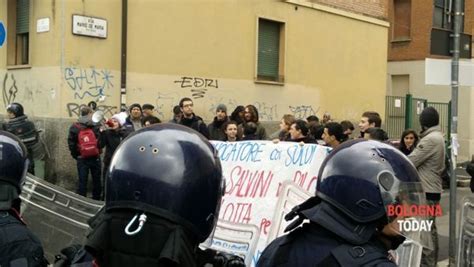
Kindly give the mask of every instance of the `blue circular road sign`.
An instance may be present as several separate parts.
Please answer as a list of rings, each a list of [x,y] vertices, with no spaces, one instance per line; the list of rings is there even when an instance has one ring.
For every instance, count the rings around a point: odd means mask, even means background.
[[[2,21],[0,21],[0,48],[2,47],[5,42],[6,38],[6,30],[4,25]]]

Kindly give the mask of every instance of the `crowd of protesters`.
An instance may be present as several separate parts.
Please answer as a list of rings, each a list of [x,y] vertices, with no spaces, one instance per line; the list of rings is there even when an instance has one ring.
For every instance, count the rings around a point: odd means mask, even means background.
[[[237,106],[230,114],[225,104],[217,104],[213,120],[207,126],[202,118],[194,113],[193,99],[185,97],[173,108],[173,116],[169,122],[184,125],[197,131],[210,140],[230,141],[259,140],[271,140],[275,143],[283,141],[304,144],[318,144],[336,148],[345,141],[353,138],[355,127],[350,120],[334,121],[329,113],[325,112],[321,121],[314,115],[308,117],[304,120],[287,113],[281,117],[278,130],[268,135],[259,118],[259,111],[254,105]],[[156,108],[150,104],[141,105],[137,103],[130,105],[127,111],[115,114],[107,120],[102,118],[98,121],[93,120],[97,105],[94,101],[81,108],[79,119],[69,127],[68,144],[71,155],[77,162],[78,180],[77,194],[87,196],[87,181],[90,172],[92,179],[92,198],[98,200],[103,199],[104,181],[111,163],[112,156],[119,145],[129,134],[142,128],[161,122],[154,114]],[[407,156],[418,170],[429,205],[439,205],[442,189],[442,172],[446,169],[445,158],[445,141],[439,125],[439,113],[432,107],[426,107],[420,115],[420,123],[422,130],[419,134],[411,129],[405,130],[396,144],[401,152]],[[33,156],[34,145],[38,143],[38,132],[33,124],[24,113],[23,108],[20,103],[12,103],[7,108],[7,120],[0,128],[16,135],[26,144],[30,158],[29,172],[34,173]],[[382,122],[380,115],[372,110],[362,113],[358,126],[361,134],[357,137],[390,143],[387,133],[381,128]],[[423,253],[423,262],[429,265],[436,264],[438,246],[435,219],[433,216],[432,238],[436,249]],[[473,175],[474,157],[472,162],[468,164],[468,172]],[[471,188],[474,193],[474,183],[471,182]]]
[[[355,126],[348,120],[339,123],[332,120],[329,113],[325,113],[321,122],[317,116],[309,116],[306,120],[296,119],[292,114],[286,114],[282,117],[279,130],[269,136],[259,120],[259,110],[253,105],[237,106],[230,114],[225,104],[216,105],[215,116],[211,122],[207,125],[202,118],[194,113],[194,104],[192,99],[185,97],[173,108],[173,116],[169,122],[184,125],[197,131],[210,140],[230,141],[265,140],[296,142],[303,144],[317,143],[335,148],[343,142],[351,138]],[[77,193],[86,197],[88,191],[87,187],[89,174],[92,178],[92,198],[97,200],[104,199],[104,182],[114,153],[120,144],[129,134],[142,128],[162,121],[154,115],[155,107],[149,103],[141,105],[137,103],[131,104],[126,112],[117,113],[108,119],[100,118],[98,122],[93,119],[97,106],[95,102],[91,101],[80,109],[80,117],[69,127],[68,144],[71,155],[76,161],[77,165],[78,179]],[[366,118],[363,130],[371,127],[380,126],[380,117],[374,118],[372,114],[379,115],[373,111]]]

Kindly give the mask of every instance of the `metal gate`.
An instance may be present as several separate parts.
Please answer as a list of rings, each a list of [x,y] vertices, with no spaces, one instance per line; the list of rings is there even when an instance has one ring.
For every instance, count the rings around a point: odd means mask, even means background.
[[[401,134],[405,128],[405,122],[406,118],[405,114],[406,110],[406,97],[390,96],[386,96],[386,103],[385,120],[384,127],[390,139],[395,139],[400,138]]]
[[[386,96],[386,107],[384,127],[390,139],[399,139],[403,131],[410,128],[415,130],[417,132],[421,132],[421,126],[419,122],[419,117],[423,109],[428,106],[434,107],[438,112],[440,116],[440,123],[441,129],[445,135],[446,139],[449,140],[450,130],[450,123],[449,119],[450,115],[450,103],[430,102],[422,98],[415,98],[408,94],[404,97],[396,96]]]

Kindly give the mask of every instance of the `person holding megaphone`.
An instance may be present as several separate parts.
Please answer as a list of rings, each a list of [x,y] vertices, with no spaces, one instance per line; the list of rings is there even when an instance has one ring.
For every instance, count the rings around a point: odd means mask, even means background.
[[[124,111],[113,115],[110,119],[106,120],[105,124],[107,127],[102,129],[100,137],[100,146],[102,150],[105,146],[105,153],[103,159],[102,185],[104,185],[105,178],[114,152],[122,141],[122,140],[126,138],[130,132],[123,126],[125,122],[127,115]]]

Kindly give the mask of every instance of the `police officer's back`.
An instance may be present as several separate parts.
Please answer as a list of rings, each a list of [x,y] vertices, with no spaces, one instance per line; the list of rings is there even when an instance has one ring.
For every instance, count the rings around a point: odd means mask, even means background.
[[[42,246],[38,238],[27,229],[26,225],[19,214],[20,208],[20,200],[19,196],[25,179],[28,163],[26,148],[17,137],[10,133],[4,131],[0,131],[0,266],[5,267],[13,266],[17,267],[46,266],[47,262],[44,257]]]
[[[405,239],[402,232],[398,231],[397,218],[387,216],[386,209],[389,205],[403,204],[410,205],[422,204],[419,200],[423,195],[419,178],[415,168],[404,155],[394,148],[380,142],[360,139],[343,143],[326,158],[321,167],[315,196],[296,207],[285,218],[289,220],[296,218],[289,226],[290,233],[273,241],[263,252],[257,265],[258,267],[273,266],[397,266],[389,258],[388,250],[397,248]],[[307,218],[309,222],[299,226]]]
[[[224,186],[220,162],[213,147],[202,135],[191,129],[180,125],[170,124],[158,124],[141,129],[133,133],[124,140],[114,153],[106,181],[105,207],[89,222],[92,230],[87,239],[85,249],[88,253],[73,253],[72,262],[80,263],[88,260],[90,254],[100,267],[115,266],[202,266],[216,257],[238,265],[224,265],[225,266],[241,266],[242,259],[231,256],[227,258],[211,251],[202,252],[197,246],[209,237],[217,221],[221,198],[224,192]]]

